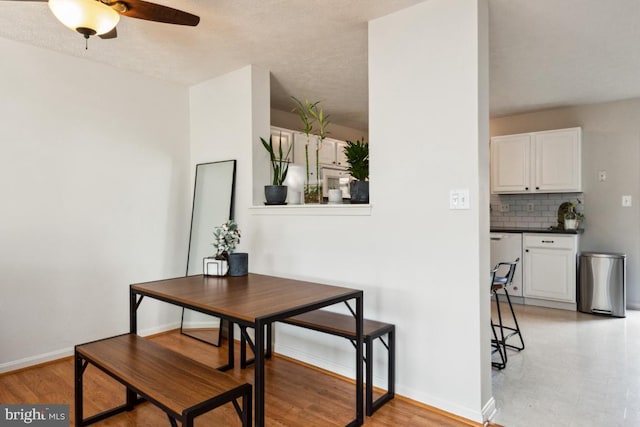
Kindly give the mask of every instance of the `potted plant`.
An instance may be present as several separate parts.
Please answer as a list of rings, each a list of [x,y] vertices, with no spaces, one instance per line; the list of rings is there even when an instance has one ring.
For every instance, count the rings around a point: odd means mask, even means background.
[[[355,180],[350,183],[351,203],[361,204],[365,204],[369,203],[369,149],[368,144],[363,140],[351,141],[347,141],[344,151],[349,166],[348,171]]]
[[[324,114],[323,110],[319,107],[320,101],[311,102],[306,99],[304,103],[293,96],[295,105],[292,111],[298,115],[303,125],[303,131],[306,136],[305,152],[306,172],[306,178],[304,192],[305,203],[320,203],[322,200],[322,191],[319,176],[319,154],[322,144],[328,133],[327,128],[329,121],[329,116]],[[315,151],[315,183],[312,183],[309,156],[310,149]],[[314,147],[310,147],[311,143],[311,134],[314,122],[318,123],[319,131],[318,139],[315,142]]]
[[[291,151],[292,145],[290,145],[286,153],[283,153],[282,145],[278,144],[277,154],[274,149],[273,144],[272,137],[270,136],[268,144],[264,138],[260,138],[263,145],[269,154],[272,170],[272,185],[265,185],[265,196],[267,205],[284,205],[287,195],[287,187],[283,184],[287,176],[289,164],[289,156]]]
[[[325,115],[322,108],[320,106],[320,100],[310,105],[307,113],[314,119],[318,126],[318,141],[315,148],[315,170],[317,179],[317,183],[315,188],[315,192],[312,196],[320,203],[322,202],[322,187],[320,179],[320,173],[319,162],[320,154],[319,152],[328,133],[327,128],[329,124],[329,115]]]
[[[215,254],[211,257],[204,258],[204,267],[203,274],[210,275],[223,276],[230,272],[230,266],[233,262],[233,257],[237,245],[240,241],[240,231],[237,224],[234,220],[228,220],[223,224],[215,228],[213,234],[213,242],[211,243],[215,250]],[[246,259],[244,263],[249,263]]]
[[[582,203],[579,199],[574,202],[570,202],[567,212],[564,216],[564,228],[567,230],[577,230],[580,224],[584,219],[584,214],[576,210],[578,205]]]

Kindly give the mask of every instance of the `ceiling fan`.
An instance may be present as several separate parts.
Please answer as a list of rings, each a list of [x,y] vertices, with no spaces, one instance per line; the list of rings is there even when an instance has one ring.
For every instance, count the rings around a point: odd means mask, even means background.
[[[200,20],[198,16],[169,7],[141,0],[4,0],[8,1],[29,1],[48,2],[50,9],[59,21],[69,28],[81,34],[87,39],[95,34],[104,39],[111,39],[117,37],[116,25],[118,24],[121,15],[129,17],[151,21],[188,26],[197,26]]]

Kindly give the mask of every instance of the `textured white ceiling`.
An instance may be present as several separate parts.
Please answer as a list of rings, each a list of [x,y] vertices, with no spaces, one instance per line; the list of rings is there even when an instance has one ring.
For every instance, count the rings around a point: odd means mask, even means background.
[[[44,2],[0,1],[0,36],[175,82],[194,84],[251,64],[269,69],[272,74],[272,107],[287,111],[291,109],[290,96],[323,101],[324,110],[333,116],[333,122],[361,129],[367,129],[367,21],[418,3],[423,0],[159,0],[155,2],[199,15],[202,23],[196,28],[155,23],[124,17],[118,26],[119,38],[112,40],[90,39],[88,51],[81,36],[67,29],[54,18]],[[636,0],[490,0],[490,37],[491,115],[495,116],[560,106],[606,101],[640,96],[640,3]]]

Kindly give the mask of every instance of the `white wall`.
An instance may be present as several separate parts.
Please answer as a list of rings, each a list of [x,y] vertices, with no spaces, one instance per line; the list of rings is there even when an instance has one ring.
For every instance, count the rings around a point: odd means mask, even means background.
[[[252,271],[313,280],[365,289],[365,316],[397,324],[397,393],[479,422],[491,408],[488,323],[488,227],[488,134],[486,79],[486,3],[463,0],[431,0],[369,23],[369,76],[372,214],[368,216],[283,216],[262,214],[264,209],[254,211],[250,252]],[[353,373],[353,351],[348,342],[280,325],[276,335],[277,351],[349,375]],[[457,211],[448,210],[449,189],[466,188],[470,190],[471,210]],[[384,372],[379,368],[376,384],[384,385]],[[331,347],[319,345],[331,340]]]
[[[270,104],[269,71],[255,66],[248,66],[241,69],[190,87],[191,135],[191,154],[192,176],[195,172],[195,165],[199,163],[237,159],[236,180],[235,217],[242,234],[241,241],[237,251],[246,251],[251,237],[251,222],[248,216],[248,207],[252,205],[254,200],[263,200],[264,183],[269,181],[268,155],[260,143],[259,137],[267,138],[270,134]],[[254,161],[258,164],[253,168]]]
[[[582,134],[584,209],[586,217],[584,224],[585,231],[581,238],[580,251],[622,252],[627,254],[627,307],[640,309],[640,167],[640,121],[640,98],[622,101],[548,110],[491,119],[491,135],[497,135],[581,126]],[[633,195],[633,207],[622,208],[621,195]],[[598,173],[601,169],[607,171],[607,180],[603,182],[598,181]]]
[[[0,38],[3,77],[0,81],[0,204],[0,372],[71,354],[74,344],[128,331],[128,284],[136,282],[183,275],[185,270],[189,220],[188,167],[189,144],[188,101],[186,88],[95,63]],[[175,312],[145,300],[140,310],[140,332],[151,332],[175,323]]]

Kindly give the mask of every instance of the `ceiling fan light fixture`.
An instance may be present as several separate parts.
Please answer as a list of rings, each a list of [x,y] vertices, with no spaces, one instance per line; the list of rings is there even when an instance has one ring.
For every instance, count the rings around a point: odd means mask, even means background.
[[[49,0],[48,3],[50,9],[59,21],[69,28],[82,34],[87,38],[91,35],[99,35],[107,33],[117,26],[120,18],[120,14],[108,6],[99,1],[93,0]]]

